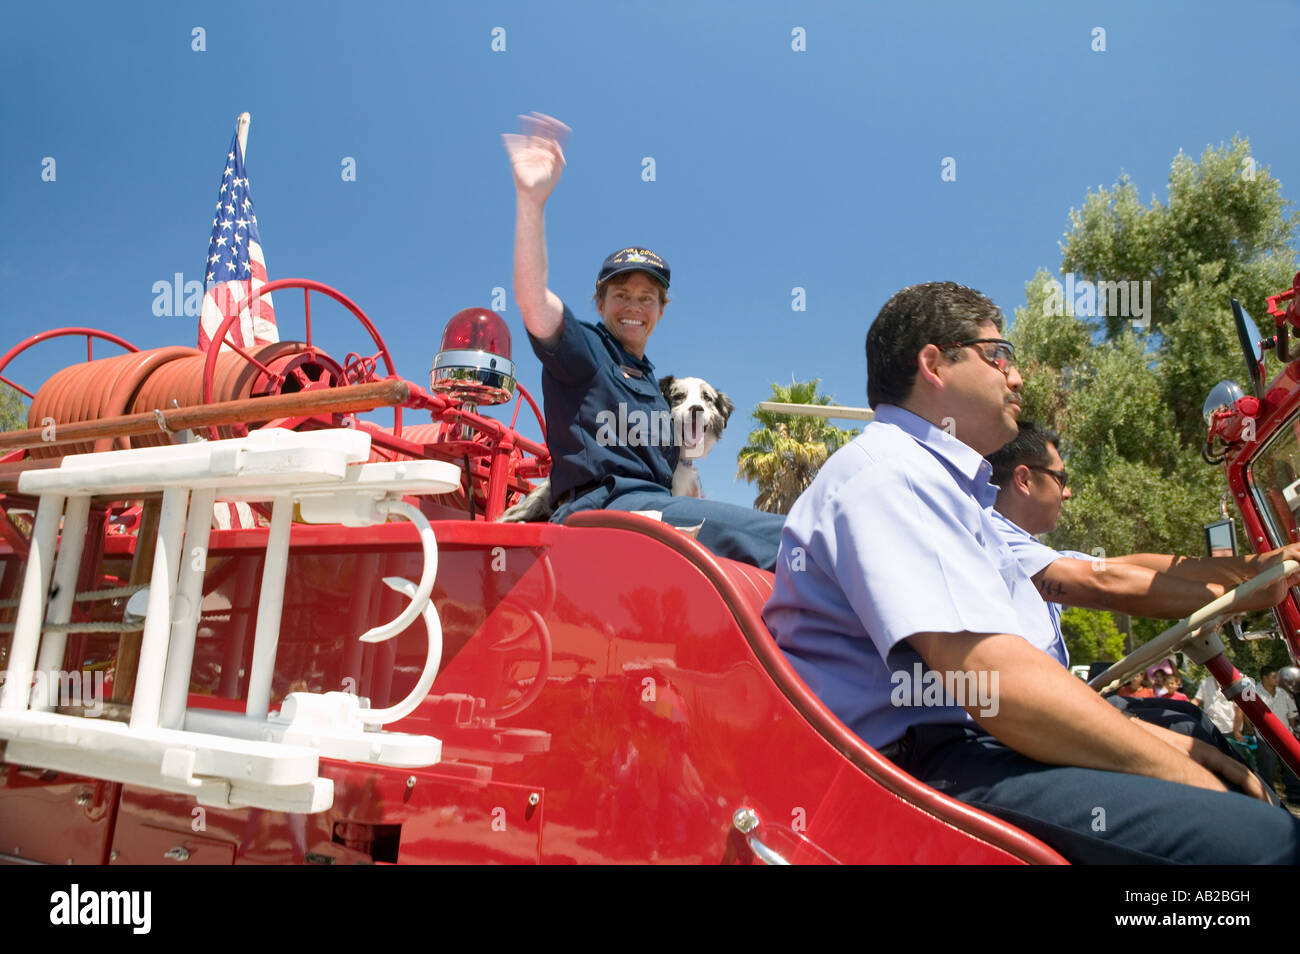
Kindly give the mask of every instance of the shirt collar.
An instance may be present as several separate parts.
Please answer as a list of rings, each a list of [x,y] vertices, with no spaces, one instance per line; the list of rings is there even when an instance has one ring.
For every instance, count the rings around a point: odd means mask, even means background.
[[[1026,530],[1008,518],[999,511],[995,509],[991,511],[994,520],[1010,527],[1018,534],[1031,539],[1038,539]]]
[[[592,325],[621,363],[644,371],[654,377],[654,365],[646,358],[638,358],[630,354],[613,335],[602,321]]]
[[[891,424],[899,428],[932,453],[963,481],[967,488],[983,507],[988,508],[995,502],[998,490],[989,481],[992,471],[991,465],[975,450],[951,434],[912,412],[895,405],[882,404],[875,411],[874,422]]]

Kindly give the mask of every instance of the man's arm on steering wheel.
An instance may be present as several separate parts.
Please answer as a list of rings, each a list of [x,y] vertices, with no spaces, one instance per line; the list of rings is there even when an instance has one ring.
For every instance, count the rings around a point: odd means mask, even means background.
[[[1034,575],[1033,580],[1045,600],[1091,609],[1113,610],[1156,619],[1171,619],[1186,617],[1218,597],[1238,581],[1223,573],[1219,581],[1205,581],[1168,571],[1161,571],[1131,560],[1108,558],[1100,562],[1062,557]],[[1285,597],[1286,587],[1300,581],[1299,573],[1289,581],[1280,580],[1246,600],[1240,608],[1245,611],[1271,608]],[[1267,555],[1269,566],[1285,554],[1294,560],[1298,557],[1286,550]]]
[[[1292,544],[1263,553],[1229,557],[1194,557],[1159,554],[1141,553],[1109,558],[1107,562],[1135,565],[1189,580],[1218,584],[1229,587],[1246,581],[1266,569],[1285,559],[1300,560],[1300,544]]]

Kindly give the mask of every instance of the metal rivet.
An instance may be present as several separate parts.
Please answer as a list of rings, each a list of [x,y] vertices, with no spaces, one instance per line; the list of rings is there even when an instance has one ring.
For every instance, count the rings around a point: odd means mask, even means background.
[[[755,829],[759,825],[760,821],[757,815],[752,809],[746,808],[737,809],[733,816],[733,826],[743,834],[747,834]]]
[[[412,775],[407,778],[406,783],[406,787],[409,789],[413,789],[416,785],[416,777]]]
[[[528,803],[532,808],[538,805],[540,801],[540,795],[536,792],[532,792],[528,797]]]
[[[119,857],[119,853],[116,849],[112,849],[110,853],[110,860],[115,860]]]
[[[187,861],[190,856],[190,852],[184,846],[177,846],[164,853],[164,857],[170,859],[182,862]]]
[[[77,794],[76,799],[76,804],[80,806],[84,806],[90,803],[91,799],[90,793],[84,791]]]

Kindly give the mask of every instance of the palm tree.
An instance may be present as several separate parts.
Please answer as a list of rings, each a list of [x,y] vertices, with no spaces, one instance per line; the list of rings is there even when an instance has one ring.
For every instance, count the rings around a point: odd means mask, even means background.
[[[759,510],[787,514],[795,501],[810,484],[830,454],[858,435],[856,431],[837,427],[825,418],[782,414],[756,408],[751,416],[761,425],[749,434],[747,444],[738,454],[738,476],[758,485],[759,492],[753,505]],[[817,394],[819,378],[808,382],[793,382],[789,387],[773,383],[771,400],[775,402],[825,405],[833,403],[833,397]]]

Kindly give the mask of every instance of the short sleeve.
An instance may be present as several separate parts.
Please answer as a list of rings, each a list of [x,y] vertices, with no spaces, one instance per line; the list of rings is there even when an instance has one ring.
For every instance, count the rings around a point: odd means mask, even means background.
[[[991,524],[982,521],[978,504],[960,494],[948,476],[908,472],[886,466],[864,468],[857,477],[843,484],[810,544],[820,565],[834,568],[835,578],[882,658],[907,637],[923,632],[1021,633],[1021,621],[1005,582],[1015,558],[998,540]]]
[[[549,349],[529,332],[529,337],[532,349],[544,368],[558,381],[567,385],[578,385],[586,383],[595,375],[598,364],[593,348],[592,335],[575,317],[568,306],[563,305],[561,336]]]
[[[1027,535],[1022,535],[1017,539],[1004,538],[1010,547],[1025,575],[1031,578],[1062,557],[1063,554],[1048,547]]]
[[[1089,557],[1073,552],[1057,551],[1043,544],[1031,535],[1000,514],[995,514],[994,521],[1000,535],[1013,554],[1025,575],[1031,578],[1062,557],[1089,559]]]
[[[1210,683],[1212,677],[1207,676],[1206,679],[1202,680],[1193,697],[1193,701],[1205,702],[1205,693],[1207,684]]]

